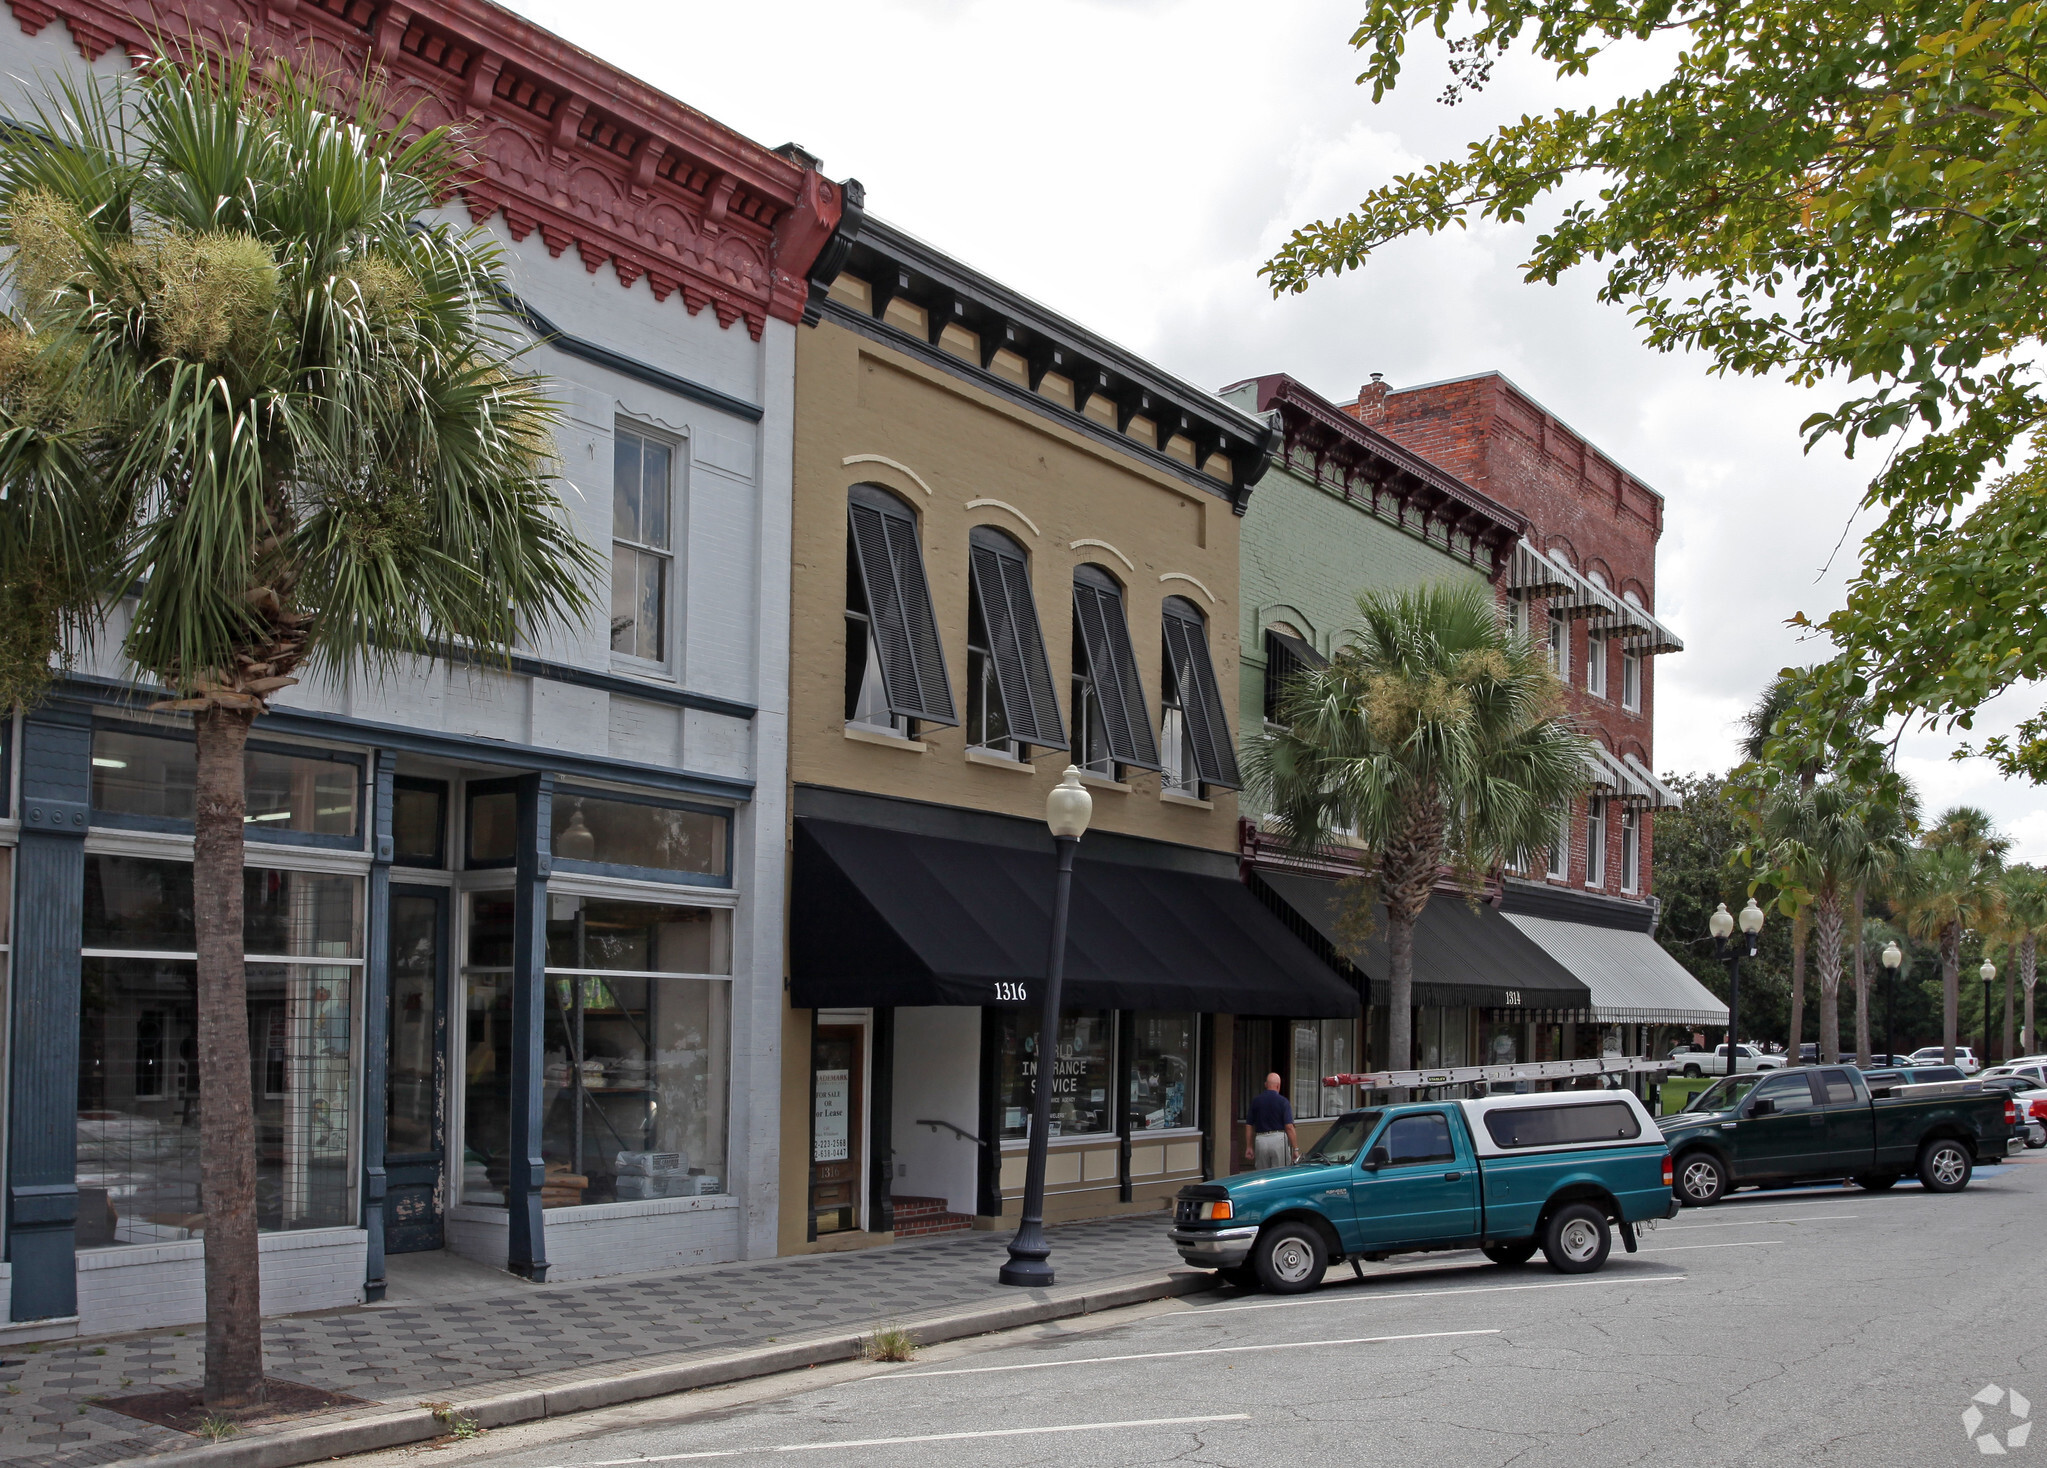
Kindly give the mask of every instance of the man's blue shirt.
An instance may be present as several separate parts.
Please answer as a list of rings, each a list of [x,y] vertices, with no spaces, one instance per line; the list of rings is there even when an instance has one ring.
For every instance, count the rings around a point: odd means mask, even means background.
[[[1289,1102],[1279,1091],[1263,1089],[1247,1106],[1247,1119],[1255,1133],[1277,1132],[1292,1124],[1295,1118]]]

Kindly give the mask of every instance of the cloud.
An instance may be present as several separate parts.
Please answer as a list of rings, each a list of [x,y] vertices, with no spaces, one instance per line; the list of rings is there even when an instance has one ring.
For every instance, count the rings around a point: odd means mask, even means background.
[[[1598,78],[1560,81],[1522,58],[1502,61],[1486,91],[1451,109],[1434,100],[1448,76],[1437,42],[1414,44],[1398,92],[1379,108],[1355,82],[1363,60],[1346,45],[1358,18],[1354,0],[1249,6],[1218,0],[1039,0],[1039,4],[764,0],[742,6],[513,0],[513,8],[739,130],[771,144],[798,139],[836,175],[862,178],[872,210],[1203,386],[1282,369],[1342,401],[1376,370],[1398,386],[1497,368],[1667,497],[1656,609],[1688,642],[1655,668],[1658,768],[1716,770],[1732,763],[1735,720],[1778,668],[1821,655],[1784,623],[1792,612],[1830,610],[1856,563],[1858,494],[1875,461],[1801,450],[1797,423],[1834,396],[1771,382],[1710,378],[1698,358],[1647,351],[1620,310],[1599,304],[1589,273],[1551,287],[1524,283],[1519,268],[1541,223],[1456,230],[1389,248],[1365,270],[1275,302],[1255,271],[1295,225],[1344,212],[1371,186],[1457,150],[1503,120],[1650,83],[1668,62],[1668,41],[1616,51]],[[1964,798],[1992,810],[2033,860],[2047,860],[2047,797],[1976,762],[1950,763],[1951,738],[1914,733],[1900,749],[1933,806]],[[2029,695],[1980,723],[2006,727],[2039,701]]]

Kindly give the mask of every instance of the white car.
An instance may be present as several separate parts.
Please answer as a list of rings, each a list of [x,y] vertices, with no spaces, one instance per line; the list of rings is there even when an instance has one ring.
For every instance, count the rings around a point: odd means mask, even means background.
[[[1909,1063],[1914,1067],[1946,1064],[1944,1047],[1936,1045],[1923,1047],[1911,1053]],[[1954,1063],[1967,1077],[1977,1074],[1982,1067],[1970,1047],[1957,1045],[1954,1051]]]
[[[2047,1088],[2047,1061],[2036,1060],[2032,1061],[2019,1061],[1987,1068],[1982,1072],[1981,1079],[1987,1081],[2004,1077],[2017,1076],[2032,1081],[2036,1087]]]
[[[1727,1073],[1728,1047],[1723,1044],[1709,1050],[1703,1047],[1679,1046],[1672,1050],[1668,1058],[1680,1067],[1684,1076],[1702,1076],[1723,1075]],[[1751,1045],[1741,1044],[1736,1046],[1735,1064],[1737,1073],[1777,1069],[1786,1065],[1784,1056],[1768,1054]]]

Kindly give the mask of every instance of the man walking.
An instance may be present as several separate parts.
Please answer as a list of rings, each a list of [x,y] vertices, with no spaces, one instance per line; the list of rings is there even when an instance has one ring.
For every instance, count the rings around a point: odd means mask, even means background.
[[[1297,1158],[1297,1139],[1294,1115],[1289,1102],[1281,1093],[1282,1078],[1277,1072],[1266,1076],[1264,1090],[1252,1099],[1247,1108],[1245,1160],[1253,1163],[1254,1170],[1268,1170],[1290,1166]]]

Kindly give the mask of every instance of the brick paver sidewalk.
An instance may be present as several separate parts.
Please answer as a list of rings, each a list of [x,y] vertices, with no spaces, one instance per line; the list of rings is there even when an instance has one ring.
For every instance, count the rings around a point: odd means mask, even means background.
[[[1009,1234],[979,1232],[906,1242],[883,1248],[707,1267],[673,1273],[532,1287],[509,1281],[504,1296],[467,1296],[444,1304],[362,1308],[270,1320],[264,1329],[268,1373],[379,1402],[414,1403],[567,1370],[735,1349],[833,1328],[858,1328],[1012,1295],[994,1282]],[[0,1464],[89,1465],[194,1445],[197,1439],[92,1405],[97,1398],[199,1383],[204,1331],[196,1328],[10,1348],[0,1372]],[[1177,1266],[1162,1219],[1157,1214],[1058,1227],[1051,1233],[1061,1286]]]

